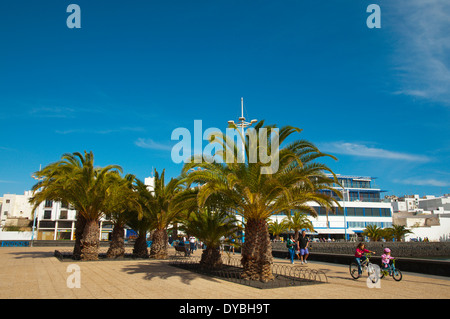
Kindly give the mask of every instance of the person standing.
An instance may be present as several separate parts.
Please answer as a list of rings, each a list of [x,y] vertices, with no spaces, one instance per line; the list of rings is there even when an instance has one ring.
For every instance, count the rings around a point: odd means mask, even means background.
[[[287,240],[286,247],[288,248],[289,252],[290,259],[292,264],[294,264],[294,258],[296,245],[295,240],[294,240],[292,235],[289,236],[291,237]]]
[[[304,228],[301,235],[298,241],[300,250],[300,254],[301,264],[305,263],[306,265],[307,263],[307,259],[309,255],[308,247],[309,243],[309,241],[307,237],[306,236],[306,232]]]

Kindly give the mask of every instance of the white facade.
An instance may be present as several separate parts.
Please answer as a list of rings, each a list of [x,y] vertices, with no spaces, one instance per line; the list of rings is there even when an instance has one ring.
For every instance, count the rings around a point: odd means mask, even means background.
[[[32,195],[30,191],[25,191],[24,195],[10,194],[4,194],[2,198],[2,203],[0,211],[0,218],[1,222],[0,227],[6,226],[10,224],[9,222],[13,220],[21,219],[25,219],[32,220],[32,205],[28,202]]]
[[[418,195],[414,195],[396,199],[392,203],[394,214],[393,216],[395,224],[403,225],[413,232],[413,233],[406,236],[406,240],[422,240],[427,239],[431,241],[450,241],[450,196],[446,195],[441,197],[437,197],[430,195],[425,196],[421,199]]]
[[[381,228],[392,227],[392,207],[390,202],[385,202],[380,199],[380,194],[382,190],[373,186],[373,178],[369,177],[351,176],[344,176],[338,175],[338,180],[344,185],[344,189],[335,184],[335,188],[339,190],[344,194],[344,198],[337,201],[342,208],[336,207],[335,212],[328,212],[328,218],[324,208],[319,207],[317,203],[311,202],[307,204],[314,208],[318,214],[317,218],[309,217],[311,221],[318,237],[325,238],[329,237],[339,239],[345,238],[350,239],[361,233],[369,225],[376,225]],[[272,220],[278,219],[280,222],[286,215],[273,215]]]

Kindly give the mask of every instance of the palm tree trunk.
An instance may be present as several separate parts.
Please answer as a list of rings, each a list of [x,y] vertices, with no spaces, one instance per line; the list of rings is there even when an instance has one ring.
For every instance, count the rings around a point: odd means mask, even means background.
[[[124,226],[121,222],[116,222],[113,229],[112,234],[111,243],[106,255],[107,258],[118,258],[123,257],[125,253],[124,242]]]
[[[139,232],[138,238],[136,239],[133,250],[133,257],[142,258],[148,258],[148,249],[146,239],[146,233],[145,231],[143,232]]]
[[[167,259],[168,257],[167,244],[168,240],[167,231],[164,229],[160,230],[158,229],[153,232],[152,239],[152,243],[151,247],[150,256],[151,258],[160,259]]]
[[[213,248],[207,245],[207,249],[203,250],[201,259],[200,264],[201,268],[208,269],[217,269],[221,267],[223,263],[222,260],[220,252],[221,251],[217,248]]]
[[[86,224],[84,228],[83,235],[81,242],[81,260],[98,260],[99,236],[99,224],[98,220],[86,220]]]
[[[73,251],[72,258],[76,260],[80,260],[81,258],[81,242],[83,235],[84,229],[86,222],[86,220],[83,215],[78,213],[77,218],[75,224],[75,243]]]
[[[248,219],[245,230],[246,232],[245,242],[242,251],[242,258],[241,262],[243,266],[242,278],[249,280],[259,280],[263,282],[266,282],[273,279],[272,268],[273,261],[272,250],[267,222],[265,220],[253,219]]]

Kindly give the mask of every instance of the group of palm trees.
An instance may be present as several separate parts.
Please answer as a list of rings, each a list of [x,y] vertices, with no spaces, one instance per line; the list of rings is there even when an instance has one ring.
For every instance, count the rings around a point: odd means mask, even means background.
[[[269,146],[276,141],[281,146],[277,149],[278,171],[261,173],[266,164],[259,161],[249,161],[249,137],[240,135],[247,160],[242,163],[238,158],[239,148],[223,136],[211,134],[210,143],[219,143],[213,156],[216,160],[191,161],[185,164],[179,177],[170,179],[166,184],[164,170],[160,173],[155,169],[153,186],[145,185],[141,180],[130,174],[123,176],[121,166],[95,167],[93,152],[63,154],[60,160],[35,173],[40,181],[33,187],[34,195],[30,200],[36,207],[44,200],[64,201],[71,204],[77,211],[74,257],[84,260],[94,260],[98,259],[99,235],[99,219],[106,215],[114,224],[111,243],[107,255],[110,259],[124,255],[124,227],[128,226],[138,233],[133,252],[136,256],[163,259],[168,257],[167,243],[169,227],[175,236],[178,229],[198,238],[205,243],[207,248],[202,253],[201,264],[206,267],[220,267],[221,261],[219,250],[220,238],[237,236],[240,230],[245,231],[245,240],[241,248],[242,277],[251,280],[268,281],[272,279],[272,248],[269,233],[269,217],[275,214],[290,214],[291,210],[316,216],[316,211],[307,203],[314,202],[330,211],[339,206],[335,197],[327,195],[319,190],[329,190],[338,196],[342,196],[332,185],[338,182],[335,174],[324,164],[316,161],[323,157],[337,158],[322,152],[311,142],[301,139],[288,142],[288,138],[293,134],[302,132],[298,128],[287,126],[278,129],[279,134],[266,134],[264,144],[269,157],[273,149]],[[264,126],[264,120],[255,125],[255,130],[276,128],[275,124]],[[150,230],[152,243],[149,255],[145,237]],[[225,150],[237,156],[231,161],[225,157]],[[241,134],[235,124],[229,125]],[[239,223],[236,216],[241,216]]]
[[[412,231],[408,229],[403,225],[392,225],[392,227],[382,228],[378,226],[373,224],[374,225],[367,225],[363,232],[363,235],[368,237],[371,241],[380,241],[382,238],[386,241],[393,241],[394,239],[397,241],[402,241],[405,235],[412,233]]]

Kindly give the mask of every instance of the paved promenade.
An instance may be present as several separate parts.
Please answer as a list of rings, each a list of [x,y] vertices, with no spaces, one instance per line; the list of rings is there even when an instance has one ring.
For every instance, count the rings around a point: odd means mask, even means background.
[[[62,298],[66,299],[81,298],[131,298],[135,299],[144,298],[156,299],[169,298],[197,298],[201,299],[214,298],[220,299],[225,298],[250,299],[279,298],[396,298],[450,298],[450,278],[404,273],[402,282],[396,282],[391,278],[381,280],[381,288],[367,288],[365,277],[357,280],[351,278],[346,266],[311,261],[303,266],[322,270],[327,274],[329,283],[325,284],[269,289],[259,289],[204,276],[167,265],[167,261],[145,260],[101,261],[91,262],[74,262],[80,269],[80,288],[68,288],[67,279],[72,273],[66,271],[71,262],[61,262],[53,256],[54,247],[0,247],[0,298]],[[276,263],[288,264],[287,260],[275,259]],[[196,251],[197,256],[202,252]]]

